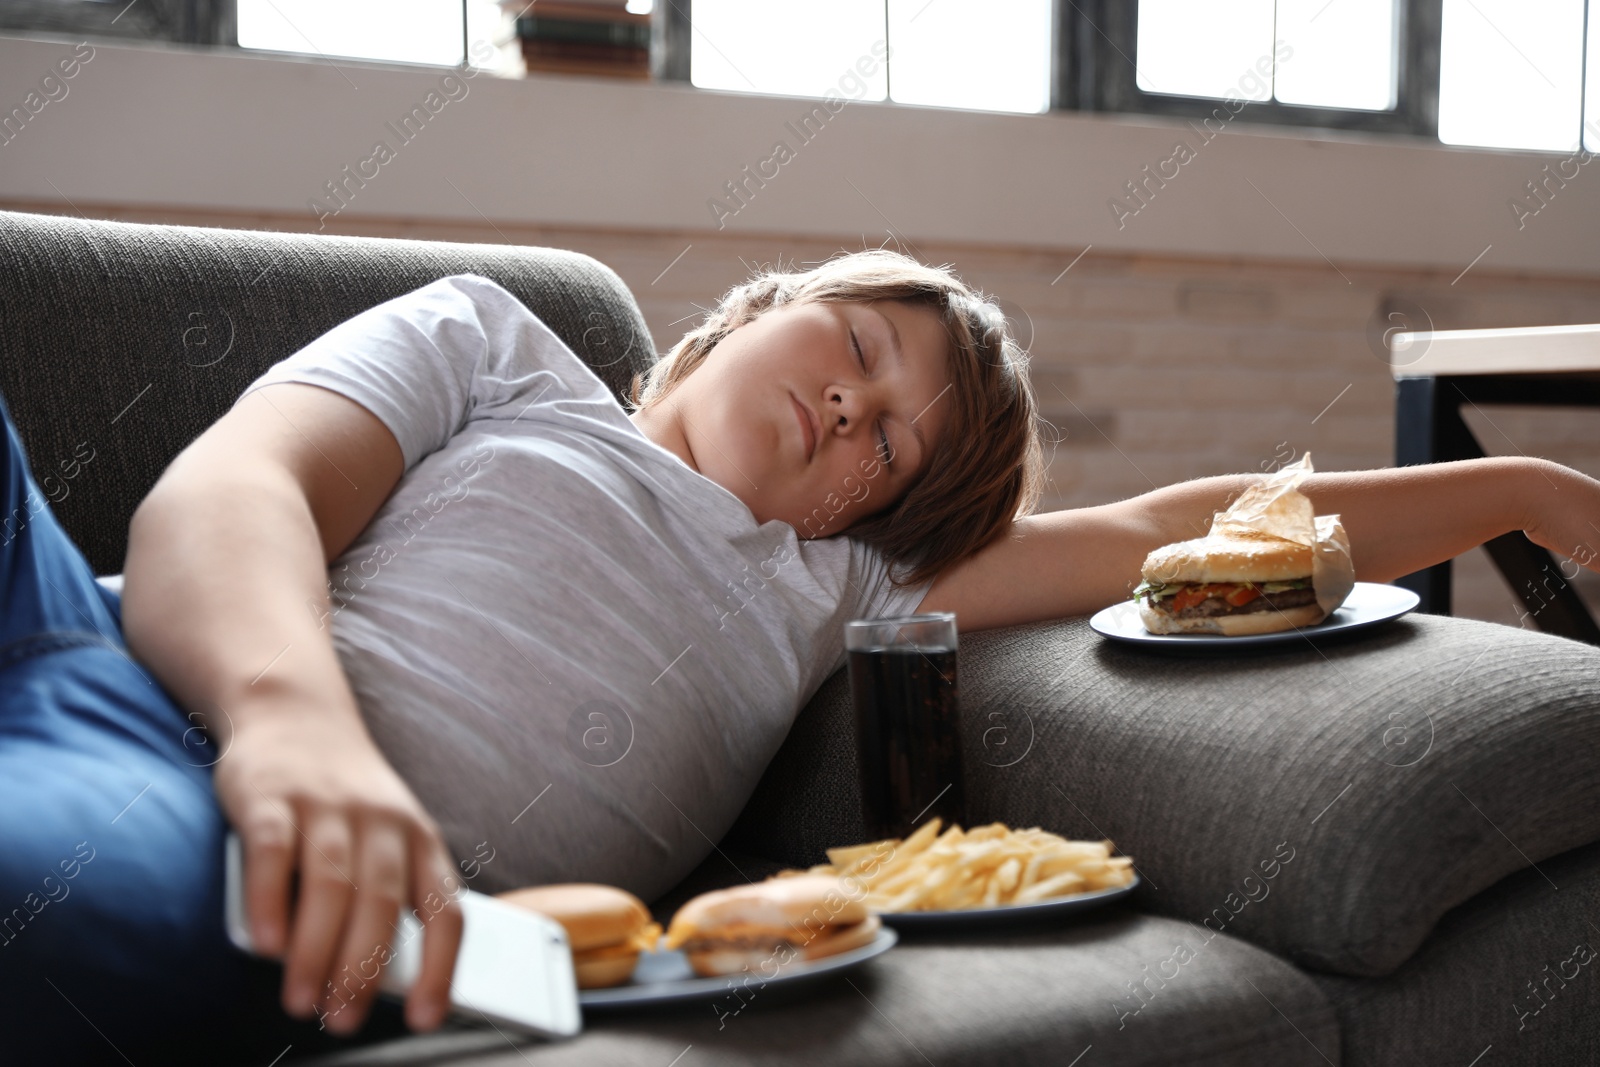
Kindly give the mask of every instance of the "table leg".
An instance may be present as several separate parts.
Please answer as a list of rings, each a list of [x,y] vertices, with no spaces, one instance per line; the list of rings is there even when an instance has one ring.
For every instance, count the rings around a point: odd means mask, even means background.
[[[1540,630],[1600,646],[1600,630],[1553,556],[1517,531],[1489,540],[1484,547],[1525,607],[1523,618],[1531,617]],[[1397,380],[1396,437],[1396,466],[1483,457],[1483,450],[1460,415],[1460,405],[1468,396],[1451,378],[1410,378]],[[1437,614],[1451,614],[1450,561],[1399,578],[1395,584],[1415,591],[1421,599],[1419,611]]]
[[[1441,395],[1441,383],[1436,377],[1398,379],[1396,398],[1396,466],[1417,465],[1483,455],[1467,428],[1460,420],[1458,402]],[[1451,561],[1444,562],[1397,579],[1395,583],[1418,594],[1420,612],[1447,615],[1451,614]]]
[[[1522,618],[1531,617],[1540,630],[1600,646],[1600,629],[1550,553],[1529,541],[1521,532],[1512,532],[1489,541],[1485,546],[1494,562],[1525,606]],[[1569,572],[1575,564],[1565,563]]]

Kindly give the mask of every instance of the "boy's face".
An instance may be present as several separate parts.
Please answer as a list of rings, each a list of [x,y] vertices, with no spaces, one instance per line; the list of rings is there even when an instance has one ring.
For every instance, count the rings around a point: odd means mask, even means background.
[[[898,501],[926,469],[951,415],[946,332],[935,310],[892,301],[807,303],[774,309],[731,332],[655,409],[631,416],[645,434],[744,501],[760,524],[776,518],[792,524],[802,537],[830,536]]]

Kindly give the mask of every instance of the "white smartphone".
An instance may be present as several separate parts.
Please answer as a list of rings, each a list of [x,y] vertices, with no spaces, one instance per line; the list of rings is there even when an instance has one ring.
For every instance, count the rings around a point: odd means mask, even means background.
[[[564,928],[554,920],[482,893],[465,890],[459,898],[464,927],[451,982],[451,1014],[469,1021],[486,1020],[533,1035],[554,1038],[574,1036],[581,1030],[575,975],[569,943]],[[423,926],[410,911],[403,912],[379,981],[379,994],[402,1000],[420,972]],[[236,832],[227,834],[225,868],[225,919],[230,940],[242,950],[257,955],[252,944],[244,901],[243,848]]]

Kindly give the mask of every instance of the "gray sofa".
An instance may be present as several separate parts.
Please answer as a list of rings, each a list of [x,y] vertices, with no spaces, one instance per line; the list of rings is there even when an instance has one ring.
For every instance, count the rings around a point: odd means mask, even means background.
[[[335,1039],[301,1023],[264,1026],[236,1061],[332,1064],[873,1064],[1427,1064],[1589,1063],[1600,1053],[1600,649],[1549,636],[1455,618],[1413,615],[1361,636],[1209,657],[1154,656],[1100,642],[1081,619],[963,635],[960,668],[972,819],[1042,826],[1073,837],[1108,837],[1135,859],[1144,884],[1130,901],[1066,923],[906,937],[888,954],[816,985],[643,1014],[590,1016],[579,1039],[544,1045],[469,1026],[410,1036],[387,1006],[357,1040]],[[450,273],[480,272],[513,290],[616,390],[656,357],[643,317],[616,274],[571,251],[135,225],[0,212],[0,382],[45,492],[99,574],[120,572],[129,515],[172,457],[220,415],[263,369],[355,312]],[[692,892],[821,861],[824,846],[861,840],[847,685],[836,674],[805,708],[734,828],[687,881],[652,906],[662,920]],[[54,463],[87,440],[96,456],[67,479]],[[261,964],[262,1000],[275,1013],[276,966]]]

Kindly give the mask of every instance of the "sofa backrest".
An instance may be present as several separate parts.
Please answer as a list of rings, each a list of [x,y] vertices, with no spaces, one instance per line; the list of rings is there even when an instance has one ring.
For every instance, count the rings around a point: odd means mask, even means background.
[[[587,255],[558,249],[135,224],[0,211],[0,385],[42,491],[98,575],[121,571],[131,514],[171,460],[228,409],[253,379],[330,328],[361,311],[447,275],[470,272],[489,277],[515,294],[621,397],[657,357],[635,299],[614,271]]]

